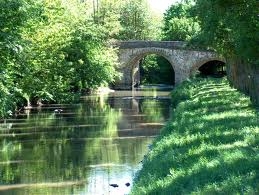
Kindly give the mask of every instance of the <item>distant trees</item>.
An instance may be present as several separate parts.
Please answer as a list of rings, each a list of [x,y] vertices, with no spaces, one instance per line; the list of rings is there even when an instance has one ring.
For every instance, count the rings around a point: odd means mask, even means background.
[[[150,32],[152,24],[151,23],[152,19],[151,18],[150,12],[149,12],[146,0],[132,0],[128,1],[123,1],[121,5],[120,13],[120,17],[119,20],[122,26],[122,28],[119,33],[118,38],[118,39],[125,40],[143,40],[150,39]]]
[[[117,1],[111,0],[93,0],[93,6],[94,14],[93,14],[95,22],[100,23],[105,25],[108,20],[113,19],[117,20],[118,24],[114,24],[113,28],[111,28],[111,32],[115,32],[113,38],[120,40],[149,40],[160,35],[160,30],[158,26],[159,21],[153,16],[146,0],[115,0]]]
[[[161,37],[160,38],[164,41],[189,41],[195,38],[199,32],[200,28],[198,23],[196,19],[192,17],[191,13],[191,9],[194,5],[194,0],[186,0],[185,1],[179,2],[170,6],[168,10],[164,13],[162,29]],[[142,67],[143,73],[143,77],[144,81],[151,83],[159,83],[174,84],[174,77],[171,65],[167,60],[160,56],[148,56],[144,59]],[[159,77],[155,76],[159,73],[164,75],[163,77]]]
[[[143,60],[142,58],[140,70],[141,76],[141,84],[164,84],[173,85],[175,77],[173,68],[169,61],[164,58],[164,57],[153,54],[149,54],[151,55],[147,55]]]
[[[162,39],[165,40],[185,41],[189,41],[193,38],[199,33],[200,29],[200,27],[197,21],[191,14],[191,9],[194,5],[194,1],[192,0],[185,0],[171,5],[170,7],[164,14],[163,22],[164,24],[162,31]]]

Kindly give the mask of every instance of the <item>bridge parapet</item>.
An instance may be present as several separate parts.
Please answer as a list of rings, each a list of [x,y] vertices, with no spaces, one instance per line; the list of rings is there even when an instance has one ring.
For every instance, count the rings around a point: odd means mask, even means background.
[[[154,47],[159,48],[176,49],[182,49],[186,47],[187,43],[182,41],[139,41],[135,40],[137,41],[122,41],[116,42],[113,44],[121,49],[128,49],[145,48],[149,48]]]

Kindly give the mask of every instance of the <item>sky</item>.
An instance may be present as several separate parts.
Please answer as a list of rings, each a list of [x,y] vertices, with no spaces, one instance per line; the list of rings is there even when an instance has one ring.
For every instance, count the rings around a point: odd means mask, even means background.
[[[157,13],[160,14],[164,13],[169,6],[177,2],[178,1],[180,0],[148,0],[148,2],[149,2],[152,9],[153,10]]]

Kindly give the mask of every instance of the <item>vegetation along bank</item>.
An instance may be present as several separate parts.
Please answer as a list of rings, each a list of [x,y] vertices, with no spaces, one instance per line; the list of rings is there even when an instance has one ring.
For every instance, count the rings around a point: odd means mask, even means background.
[[[29,108],[32,106],[48,103],[69,103],[78,101],[81,94],[94,90],[101,86],[108,86],[113,84],[116,79],[120,76],[116,70],[118,65],[117,58],[117,50],[112,48],[110,44],[113,40],[133,40],[152,39],[157,40],[157,29],[152,17],[146,4],[145,0],[132,0],[128,1],[120,0],[116,1],[110,0],[37,0],[0,0],[0,7],[0,119],[15,114],[23,107]]]
[[[190,81],[186,81],[172,92],[172,99],[174,108],[171,120],[162,130],[161,134],[154,142],[152,148],[144,159],[142,168],[136,176],[134,185],[132,190],[132,194],[259,194],[259,112],[252,105],[249,98],[230,87],[227,79],[216,79],[195,79]]]

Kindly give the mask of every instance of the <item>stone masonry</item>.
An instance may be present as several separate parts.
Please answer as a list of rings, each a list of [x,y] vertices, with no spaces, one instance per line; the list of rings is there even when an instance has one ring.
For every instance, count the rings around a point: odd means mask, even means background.
[[[118,69],[121,73],[121,77],[116,83],[114,87],[116,89],[130,89],[135,85],[134,81],[138,80],[139,74],[139,61],[144,57],[149,54],[156,54],[165,58],[170,62],[174,70],[175,74],[175,84],[177,85],[188,78],[193,74],[204,64],[210,61],[216,60],[225,62],[226,61],[214,52],[210,51],[201,51],[188,49],[185,42],[175,41],[125,41],[115,43],[114,45],[119,48],[118,55],[120,64]]]

